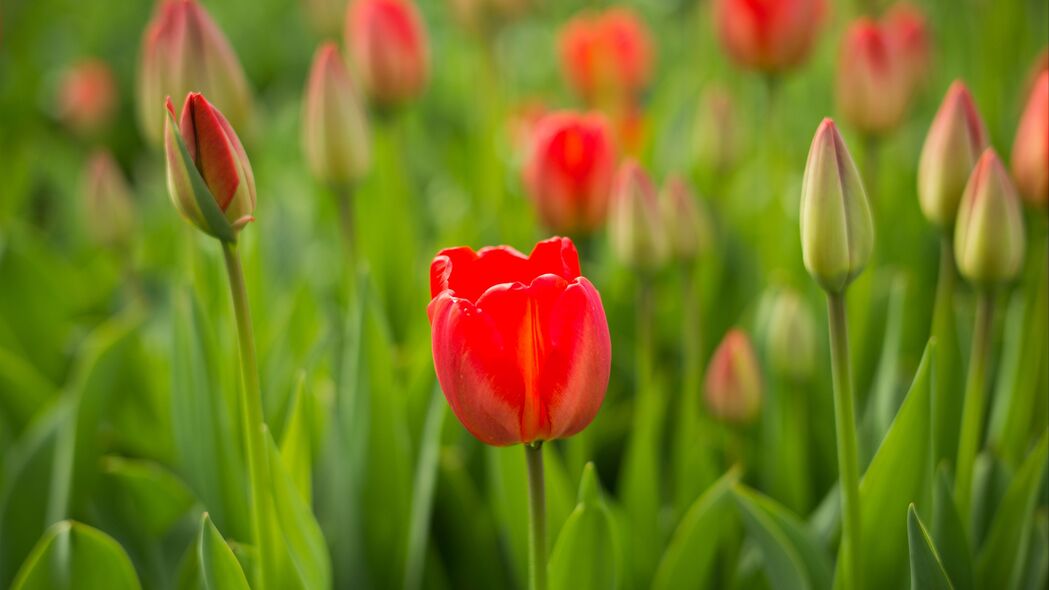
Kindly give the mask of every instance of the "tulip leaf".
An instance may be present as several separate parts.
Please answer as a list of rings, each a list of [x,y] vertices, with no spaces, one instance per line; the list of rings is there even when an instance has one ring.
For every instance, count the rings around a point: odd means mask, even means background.
[[[55,397],[57,393],[56,388],[27,361],[17,354],[0,347],[0,415],[9,419],[13,430],[18,433],[44,405]]]
[[[199,563],[199,572],[204,590],[249,590],[248,582],[241,566],[233,552],[211,520],[206,512],[202,518],[200,531],[197,543],[197,548]]]
[[[936,476],[933,505],[933,521],[932,539],[939,552],[940,559],[948,576],[956,590],[973,590],[972,557],[967,536],[954,499],[949,472],[946,465],[942,465]]]
[[[730,507],[732,487],[738,482],[741,475],[739,468],[733,468],[715,482],[690,506],[673,534],[657,568],[652,584],[653,590],[671,590],[679,588],[698,588],[709,587],[709,576],[718,550],[719,540],[725,539],[730,524]]]
[[[305,376],[301,374],[291,400],[292,406],[282,438],[280,448],[282,462],[304,501],[310,503],[312,498],[312,443],[310,434],[313,399],[311,395],[304,391]]]
[[[591,462],[584,467],[580,485],[578,504],[566,521],[550,556],[549,563],[550,587],[554,590],[613,590],[620,586],[621,560],[620,543],[611,513],[603,497],[596,470]]]
[[[948,577],[932,539],[918,516],[913,504],[908,507],[907,515],[909,548],[910,554],[911,590],[953,590],[954,587]]]
[[[905,305],[907,292],[905,279],[896,274],[891,281],[885,329],[881,354],[860,428],[862,465],[870,458],[889,427],[898,409],[900,389],[898,381],[900,352],[902,340]]]
[[[23,564],[12,586],[12,590],[60,590],[64,589],[91,590],[138,590],[140,585],[132,563],[123,549],[118,543],[101,531],[73,521],[61,521],[49,528]]]
[[[633,578],[638,585],[651,578],[664,543],[659,525],[660,519],[660,451],[663,433],[664,402],[661,398],[662,391],[652,383],[647,390],[642,391],[637,395],[634,422],[627,445],[619,486],[622,491],[622,501],[628,517],[630,536],[634,550],[625,556]]]
[[[412,497],[412,505],[405,566],[405,589],[413,590],[421,586],[426,548],[433,505],[434,491],[437,481],[440,440],[448,405],[439,386],[434,385],[421,439]]]
[[[231,243],[236,242],[237,236],[236,232],[220,208],[216,199],[202,177],[189,153],[181,134],[178,130],[179,126],[172,113],[167,110],[168,123],[171,127],[171,134],[175,139],[183,169],[190,183],[196,205],[203,216],[206,227],[202,228],[207,233],[220,240]],[[179,173],[178,170],[171,173]]]
[[[109,497],[122,514],[124,521],[138,528],[148,536],[159,537],[168,531],[190,508],[194,500],[191,492],[180,479],[160,465],[151,461],[129,459],[108,455],[101,463]]]

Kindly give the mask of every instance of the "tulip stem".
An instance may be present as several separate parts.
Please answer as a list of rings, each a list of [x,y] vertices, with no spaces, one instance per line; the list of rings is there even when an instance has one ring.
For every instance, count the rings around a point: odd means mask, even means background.
[[[932,332],[940,343],[941,350],[955,346],[954,337],[954,313],[953,302],[956,280],[956,267],[951,232],[943,232],[941,236],[940,263],[936,288],[932,324]],[[942,459],[952,459],[955,455],[956,449],[952,448],[957,438],[958,419],[949,419],[941,408],[953,407],[957,402],[953,399],[953,374],[948,371],[949,364],[938,361],[936,395],[933,407],[933,446],[934,458],[937,463]]]
[[[651,384],[653,365],[653,307],[652,276],[642,275],[639,279],[637,295],[637,355],[636,359],[637,365],[637,372],[636,376],[638,391],[643,393],[647,391]]]
[[[880,153],[880,140],[878,136],[871,134],[867,134],[864,139],[864,152],[863,168],[864,184],[867,189],[868,197],[869,201],[872,201],[877,210],[881,204],[878,192],[880,184],[879,181]]]
[[[546,519],[544,473],[542,451],[542,440],[531,444],[524,445],[528,467],[529,483],[529,515],[530,521],[529,542],[530,590],[547,590]]]
[[[242,426],[248,458],[248,471],[251,484],[249,501],[254,539],[258,556],[255,560],[254,588],[265,588],[267,580],[265,572],[275,561],[275,545],[270,538],[267,516],[268,498],[270,487],[269,470],[265,438],[266,426],[264,421],[254,339],[244,275],[235,243],[223,241],[223,248],[237,325],[243,383],[241,399]]]
[[[844,293],[829,293],[828,298],[837,451],[842,505],[842,549],[841,558],[844,562],[844,587],[848,590],[859,590],[861,586],[860,547],[861,523],[859,500],[859,474],[856,429],[852,380],[848,341]]]
[[[973,470],[975,458],[981,443],[986,397],[986,369],[990,351],[991,331],[993,323],[993,297],[988,289],[981,289],[977,296],[977,305],[966,386],[956,468],[955,492],[958,511],[965,523],[969,522]]]

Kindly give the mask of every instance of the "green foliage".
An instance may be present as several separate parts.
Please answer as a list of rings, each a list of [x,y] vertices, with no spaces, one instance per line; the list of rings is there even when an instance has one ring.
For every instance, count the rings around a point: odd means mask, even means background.
[[[249,588],[247,580],[240,564],[206,512],[202,518],[197,547],[200,579],[204,590],[245,590]]]
[[[605,501],[593,463],[588,463],[584,468],[580,483],[578,503],[564,524],[551,553],[549,563],[550,587],[555,590],[579,590],[615,589],[621,587],[624,571],[622,567],[623,560],[622,540],[618,538],[613,516]]]
[[[98,530],[82,524],[70,521],[62,521],[49,528],[22,566],[12,585],[12,590],[51,590],[76,589],[137,590],[141,587],[132,564],[124,550],[111,538]]]
[[[930,536],[912,504],[908,509],[907,519],[908,527],[908,540],[910,552],[910,587],[914,590],[950,590],[954,588],[946,572],[936,549]]]

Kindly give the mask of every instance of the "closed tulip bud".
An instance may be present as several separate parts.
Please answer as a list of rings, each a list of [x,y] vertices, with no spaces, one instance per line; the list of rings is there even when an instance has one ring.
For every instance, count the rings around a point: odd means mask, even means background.
[[[154,143],[160,143],[165,118],[163,104],[167,96],[181,97],[190,92],[202,92],[226,114],[235,126],[242,129],[247,125],[251,108],[251,96],[245,75],[238,59],[225,36],[208,14],[195,0],[163,0],[146,29],[141,50],[137,94],[140,127],[147,139]]]
[[[1049,69],[1044,69],[1032,88],[1017,130],[1012,153],[1012,172],[1020,192],[1030,205],[1044,209],[1049,208]]]
[[[824,119],[814,137],[809,153],[802,185],[800,224],[804,264],[811,276],[829,293],[840,293],[861,273],[871,256],[874,242],[874,229],[866,193],[857,168],[832,119]]]
[[[208,234],[227,242],[234,242],[238,231],[254,219],[253,215],[256,199],[255,183],[250,163],[239,139],[223,115],[199,93],[189,93],[182,110],[180,122],[176,123],[176,114],[170,98],[166,103],[168,114],[165,130],[165,144],[168,189],[174,205],[184,217]]]
[[[316,33],[323,37],[330,38],[335,38],[341,33],[343,20],[346,13],[347,0],[303,0],[303,6],[309,23]]]
[[[503,25],[517,20],[531,8],[534,3],[532,0],[447,0],[453,15],[458,24],[468,31],[485,34],[489,34]]]
[[[840,51],[836,81],[836,96],[838,108],[847,121],[861,131],[868,134],[885,134],[897,127],[902,121],[912,94],[912,83],[911,74],[900,50],[888,31],[869,18],[861,18],[848,29]]]
[[[806,60],[813,46],[825,12],[824,0],[716,0],[714,5],[716,26],[719,39],[724,49],[735,62],[747,68],[769,73],[779,73],[792,69]]]
[[[92,238],[99,244],[113,248],[126,247],[130,241],[134,225],[133,202],[128,184],[118,165],[108,152],[98,151],[89,159],[83,178],[83,193],[86,210],[87,228]]]
[[[625,8],[613,8],[601,14],[586,12],[570,20],[560,32],[559,45],[562,68],[569,84],[582,99],[592,106],[631,102],[638,98],[647,86],[651,74],[653,50],[649,33],[641,18]]]
[[[921,208],[925,216],[934,224],[949,231],[956,221],[959,202],[970,174],[979,156],[987,146],[988,134],[970,93],[962,82],[956,80],[949,89],[929,129],[920,157],[918,173],[918,191]]]
[[[727,90],[719,86],[713,86],[705,91],[701,99],[696,119],[695,130],[697,157],[700,163],[706,169],[722,175],[733,168],[738,160],[740,151],[739,133],[736,113],[733,104],[734,100]]]
[[[76,133],[85,134],[92,134],[107,126],[112,120],[118,101],[118,94],[113,73],[107,64],[101,60],[91,59],[75,65],[64,72],[60,81],[57,102],[57,116]]]
[[[954,244],[957,263],[960,274],[972,283],[985,286],[1009,281],[1016,277],[1022,267],[1025,245],[1024,225],[1019,200],[1012,182],[1001,161],[992,148],[987,148],[973,170],[965,189],[959,209],[954,238]]]
[[[762,404],[763,388],[760,367],[749,339],[741,329],[732,329],[725,336],[715,351],[707,368],[705,387],[705,401],[710,412],[719,419],[732,424],[746,425],[752,423],[758,415]]]
[[[580,114],[569,112],[558,112],[545,116],[538,124],[533,137],[531,157],[524,171],[526,185],[543,223],[555,232],[573,235],[589,234],[605,223],[613,178],[618,157],[609,125],[603,116],[596,114]]]
[[[347,15],[345,32],[350,61],[372,101],[383,107],[396,106],[416,97],[422,92],[427,81],[429,65],[428,43],[422,21],[414,4],[409,0],[352,0]]]
[[[787,380],[800,383],[810,380],[814,374],[816,363],[816,332],[815,321],[809,308],[797,293],[789,289],[779,289],[763,298],[758,315],[763,332],[765,353],[772,370],[778,375]]]
[[[370,164],[369,130],[363,107],[335,43],[326,43],[317,50],[310,73],[304,101],[303,126],[303,142],[307,162],[313,175],[319,180],[331,185],[342,186],[350,185],[366,173]]]
[[[568,238],[552,238],[539,243],[528,257],[506,246],[484,248],[477,252],[465,247],[442,250],[432,261],[430,272],[432,299],[427,309],[432,329],[432,349],[437,378],[452,410],[464,427],[483,443],[499,446],[553,440],[577,434],[593,420],[604,398],[610,375],[611,347],[608,326],[600,296],[592,284],[581,275],[577,251]]]
[[[656,189],[646,172],[634,160],[627,160],[619,167],[613,186],[611,207],[609,215],[609,235],[613,252],[624,265],[641,269],[654,269],[665,263],[670,252]]]
[[[929,29],[924,13],[916,6],[906,3],[900,3],[893,6],[886,15],[884,19],[884,26],[900,51],[904,65],[907,69],[913,86],[922,86],[928,74],[931,62],[931,42]]]
[[[664,183],[660,198],[663,223],[673,256],[680,261],[689,263],[709,247],[711,226],[705,211],[685,180],[680,175],[670,175]]]

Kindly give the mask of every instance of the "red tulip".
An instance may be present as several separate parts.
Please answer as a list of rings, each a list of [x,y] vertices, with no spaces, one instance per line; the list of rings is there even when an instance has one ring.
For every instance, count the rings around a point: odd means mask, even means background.
[[[345,34],[350,60],[372,100],[380,105],[392,106],[414,98],[423,91],[428,75],[428,44],[423,23],[414,4],[409,0],[353,0],[348,11]]]
[[[653,51],[649,33],[641,18],[625,8],[613,8],[601,14],[586,12],[572,19],[560,32],[559,48],[563,71],[569,84],[590,105],[604,105],[635,101],[648,84],[652,69]]]
[[[716,24],[721,44],[733,60],[747,68],[773,73],[783,72],[799,65],[808,57],[823,19],[825,9],[824,0],[717,0],[714,7]]]
[[[908,69],[912,85],[922,85],[928,74],[931,60],[931,44],[930,34],[924,13],[916,6],[906,3],[900,3],[893,6],[885,16],[883,20],[884,25],[900,52],[905,66]]]
[[[706,403],[712,414],[724,421],[737,424],[749,424],[756,418],[762,404],[762,382],[759,364],[750,340],[742,330],[732,329],[726,335],[715,351],[708,366],[706,378]]]
[[[577,434],[591,422],[603,402],[610,374],[611,346],[607,322],[600,296],[592,284],[580,274],[577,250],[568,238],[552,238],[538,243],[528,257],[507,246],[484,248],[477,252],[465,247],[442,250],[431,263],[431,301],[427,309],[432,328],[432,349],[437,378],[453,411],[464,427],[483,443],[500,446],[553,440]]]
[[[846,120],[861,131],[870,134],[884,134],[895,128],[903,120],[912,92],[911,73],[903,59],[903,55],[888,31],[869,18],[860,18],[849,28],[843,41],[838,63],[836,90],[838,106]]]
[[[617,158],[617,153],[609,125],[603,116],[596,114],[579,114],[568,112],[559,112],[544,117],[537,127],[534,137],[531,156],[525,170],[525,181],[542,221],[556,232],[569,234],[588,233],[600,227],[605,220]]]
[[[57,107],[59,117],[77,133],[90,134],[103,128],[111,121],[117,105],[118,99],[116,84],[112,71],[105,62],[95,59],[90,59],[75,65],[65,72],[60,80]]]
[[[1019,191],[1029,204],[1046,209],[1049,205],[1049,68],[1043,70],[1031,90],[1029,99],[1019,124],[1014,142],[1012,154],[1012,171]]]

